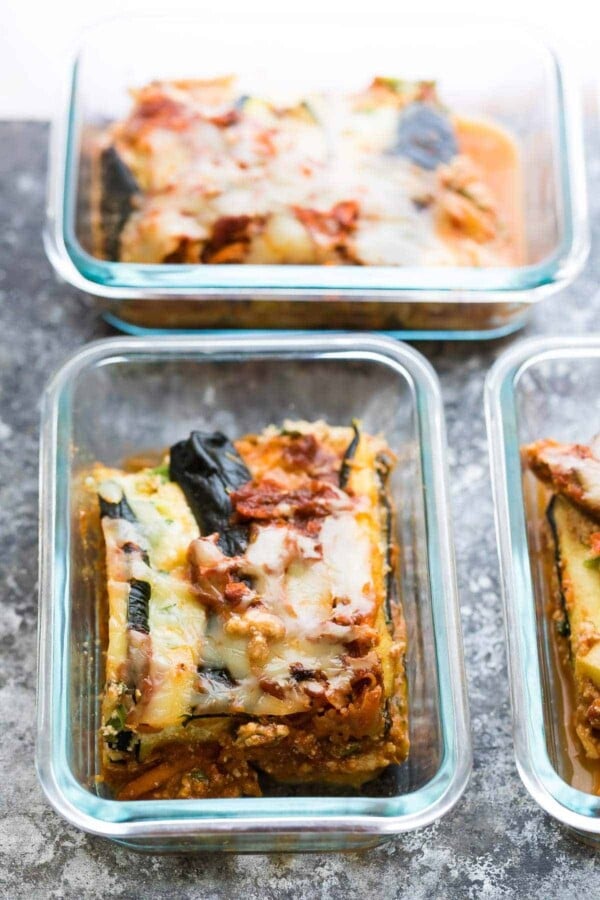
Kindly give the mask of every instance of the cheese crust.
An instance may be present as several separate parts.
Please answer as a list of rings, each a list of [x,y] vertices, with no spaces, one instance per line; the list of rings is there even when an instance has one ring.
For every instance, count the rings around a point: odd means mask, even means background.
[[[359,785],[407,757],[408,745],[404,623],[396,586],[391,510],[385,483],[395,460],[383,439],[353,428],[300,421],[247,436],[230,445],[222,435],[192,434],[189,442],[176,445],[160,467],[132,472],[96,465],[87,480],[90,495],[99,498],[101,525],[105,541],[109,621],[101,736],[105,777],[120,798],[260,795],[262,780]],[[211,498],[205,494],[199,510],[190,491],[196,490],[199,465],[214,496],[222,527],[207,534]],[[180,476],[180,458],[189,468]]]

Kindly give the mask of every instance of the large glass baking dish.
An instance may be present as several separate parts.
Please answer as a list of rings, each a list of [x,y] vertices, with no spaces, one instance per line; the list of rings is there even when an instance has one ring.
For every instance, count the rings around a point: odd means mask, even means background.
[[[41,470],[41,546],[37,762],[41,783],[51,803],[65,818],[82,829],[137,847],[158,850],[219,849],[237,850],[336,849],[371,846],[392,834],[428,825],[454,806],[466,786],[471,766],[471,750],[446,481],[446,450],[441,399],[435,373],[417,352],[388,338],[343,335],[274,337],[110,338],[87,347],[67,361],[47,388],[43,403]],[[96,738],[103,677],[95,558],[90,558],[77,526],[77,475],[94,459],[116,464],[135,450],[166,447],[194,427],[219,428],[234,436],[288,416],[326,419],[337,424],[358,415],[368,430],[383,431],[400,460],[391,487],[397,510],[400,578],[409,638],[408,665],[411,751],[406,764],[391,769],[361,790],[280,788],[270,796],[232,800],[117,801],[106,798],[95,780],[98,770]]]
[[[588,245],[585,175],[577,90],[567,83],[565,71],[549,48],[517,27],[463,23],[414,25],[402,14],[358,22],[349,17],[341,24],[325,12],[317,27],[306,21],[232,19],[226,11],[187,19],[168,17],[119,17],[85,32],[75,58],[67,101],[53,131],[45,244],[54,267],[67,281],[96,296],[114,324],[135,334],[146,329],[309,328],[383,330],[404,336],[469,338],[501,336],[523,325],[534,303],[566,284],[584,264]],[[439,80],[442,97],[452,109],[467,116],[491,118],[514,134],[522,153],[527,265],[502,268],[239,265],[143,265],[101,261],[90,254],[90,146],[97,131],[128,110],[128,88],[158,78],[200,77],[236,73],[251,92],[278,80],[298,89],[354,89],[369,82],[376,73]]]
[[[578,744],[569,727],[569,702],[562,668],[557,660],[555,629],[549,614],[555,588],[542,528],[545,511],[534,476],[522,472],[519,453],[521,444],[548,437],[567,442],[588,442],[600,424],[600,337],[550,339],[546,337],[520,343],[501,356],[488,376],[486,391],[488,426],[509,655],[516,761],[522,780],[534,799],[550,814],[591,842],[600,846],[600,797],[591,793],[593,779],[577,754]]]

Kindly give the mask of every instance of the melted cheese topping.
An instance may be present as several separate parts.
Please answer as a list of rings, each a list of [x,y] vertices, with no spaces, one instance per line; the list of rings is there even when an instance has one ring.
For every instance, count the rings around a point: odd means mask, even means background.
[[[209,82],[155,82],[133,92],[135,103],[130,116],[106,133],[104,146],[113,146],[142,189],[120,235],[119,259],[125,262],[158,263],[167,262],[405,265],[499,265],[516,262],[518,240],[507,233],[501,212],[502,194],[518,194],[518,161],[513,142],[495,126],[478,125],[488,160],[490,143],[498,160],[510,158],[509,173],[497,195],[489,193],[478,171],[471,139],[465,154],[427,170],[397,150],[403,110],[412,103],[427,103],[441,118],[447,118],[430,84],[375,80],[368,90],[356,95],[314,95],[284,104],[238,94],[232,79]],[[468,124],[450,119],[458,154],[461,132],[469,133]]]
[[[371,538],[367,530],[361,528],[352,512],[326,517],[316,537],[306,537],[292,526],[272,525],[259,528],[244,557],[239,571],[252,578],[253,587],[261,602],[260,611],[253,616],[250,612],[224,620],[215,617],[211,620],[203,653],[204,664],[210,668],[226,668],[240,684],[228,690],[210,691],[196,699],[196,711],[241,711],[252,714],[271,714],[299,712],[310,708],[310,699],[293,676],[294,667],[301,667],[305,673],[314,672],[314,677],[305,680],[318,683],[324,677],[330,691],[349,690],[355,670],[344,661],[348,654],[347,644],[354,639],[356,628],[350,622],[354,616],[373,621],[376,608],[376,591],[373,583]],[[268,650],[258,667],[253,667],[249,652],[249,638],[238,633],[260,631],[263,624],[281,636],[268,644]],[[260,682],[266,680],[282,697],[274,697],[261,689]],[[349,624],[338,624],[331,619],[337,608]]]

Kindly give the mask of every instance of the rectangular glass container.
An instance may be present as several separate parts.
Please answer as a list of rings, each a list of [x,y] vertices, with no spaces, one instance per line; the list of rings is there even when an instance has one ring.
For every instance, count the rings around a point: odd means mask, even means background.
[[[548,614],[554,603],[553,567],[542,535],[546,504],[531,473],[522,471],[519,453],[521,445],[546,437],[566,442],[588,443],[600,425],[600,337],[550,339],[546,337],[519,343],[502,355],[486,379],[486,406],[509,657],[513,715],[513,729],[517,766],[526,788],[543,809],[590,842],[600,846],[600,797],[591,793],[593,778],[577,755],[580,748],[568,724],[570,678],[566,678],[557,657],[555,627]]]
[[[70,822],[83,829],[144,850],[323,850],[372,846],[390,835],[430,824],[454,806],[467,782],[472,762],[446,480],[446,450],[442,407],[437,379],[427,362],[415,350],[384,337],[340,335],[239,337],[115,338],[87,346],[66,362],[45,391],[43,406],[41,466],[41,545],[37,765],[41,783],[52,805]],[[343,423],[359,416],[368,431],[383,432],[399,459],[390,487],[397,510],[397,537],[400,549],[399,576],[408,631],[408,672],[411,750],[408,760],[357,791],[338,788],[280,787],[268,797],[235,799],[118,801],[107,798],[96,778],[99,773],[97,742],[103,674],[99,586],[95,574],[100,545],[91,557],[78,527],[78,475],[95,460],[117,465],[131,453],[168,446],[194,428],[221,429],[233,438],[289,416]]]
[[[496,24],[485,26],[465,23],[413,25],[403,17],[340,24],[325,14],[318,28],[306,22],[230,21],[224,12],[210,17],[119,17],[90,29],[83,36],[74,61],[67,102],[53,129],[45,242],[52,265],[68,282],[98,297],[107,317],[119,327],[129,332],[243,328],[352,328],[389,331],[397,336],[455,338],[497,337],[523,325],[534,303],[568,283],[584,264],[588,248],[585,176],[578,96],[553,52],[520,28]],[[90,146],[99,130],[128,112],[128,88],[161,78],[208,77],[236,73],[243,91],[268,91],[274,81],[297,90],[358,89],[377,75],[438,80],[442,99],[453,111],[466,116],[492,119],[513,134],[521,150],[524,192],[526,265],[502,268],[275,265],[148,265],[101,261],[90,254]]]

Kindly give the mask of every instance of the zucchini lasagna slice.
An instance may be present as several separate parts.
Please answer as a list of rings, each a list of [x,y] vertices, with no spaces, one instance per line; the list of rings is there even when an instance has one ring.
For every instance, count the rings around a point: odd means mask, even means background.
[[[562,444],[551,440],[542,440],[525,447],[522,452],[525,462],[541,481],[552,489],[553,494],[547,510],[547,516],[554,542],[560,591],[560,601],[556,614],[559,633],[568,638],[570,663],[572,667],[576,700],[576,731],[588,758],[600,759],[600,456],[597,445]]]
[[[395,588],[391,511],[385,484],[394,459],[385,442],[354,427],[331,427],[324,423],[288,422],[231,443],[223,434],[196,432],[172,447],[162,466],[131,473],[97,465],[87,483],[97,496],[106,549],[109,631],[101,736],[105,778],[120,798],[149,798],[260,795],[259,773],[285,783],[320,782],[357,786],[406,757],[408,750],[403,619]]]
[[[520,161],[514,141],[498,125],[454,116],[442,105],[433,82],[377,77],[360,92],[347,94],[321,92],[276,99],[245,94],[233,79],[155,81],[133,90],[130,114],[106,128],[96,139],[92,160],[91,217],[94,253],[101,258],[129,263],[164,264],[471,265],[518,265],[522,258]]]

